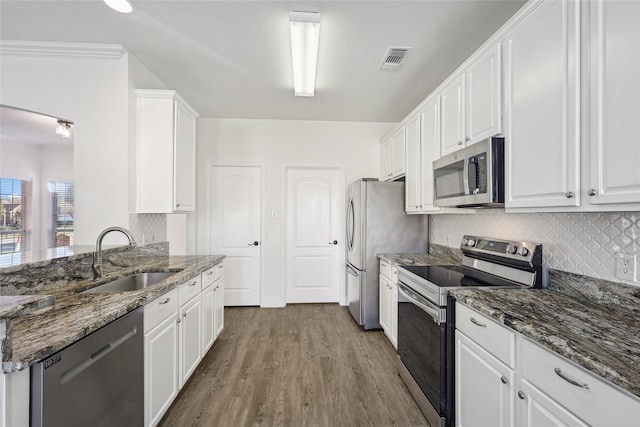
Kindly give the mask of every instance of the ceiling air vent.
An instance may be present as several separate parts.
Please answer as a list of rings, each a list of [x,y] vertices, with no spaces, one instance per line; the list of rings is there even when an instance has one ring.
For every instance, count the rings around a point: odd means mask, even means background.
[[[410,47],[389,47],[384,57],[381,69],[386,70],[399,70],[404,64],[406,58],[410,52],[414,48]]]

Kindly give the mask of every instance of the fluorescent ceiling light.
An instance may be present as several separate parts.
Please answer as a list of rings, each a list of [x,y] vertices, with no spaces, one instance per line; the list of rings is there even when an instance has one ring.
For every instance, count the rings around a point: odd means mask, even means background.
[[[133,10],[133,6],[131,2],[127,0],[104,0],[104,1],[108,6],[117,11],[121,13],[131,13]]]
[[[294,89],[295,96],[314,96],[315,81],[319,42],[320,22],[320,13],[314,12],[302,12],[290,11],[290,23],[292,54]]]

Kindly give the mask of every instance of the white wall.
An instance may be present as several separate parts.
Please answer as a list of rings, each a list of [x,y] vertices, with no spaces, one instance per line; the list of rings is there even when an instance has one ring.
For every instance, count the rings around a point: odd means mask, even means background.
[[[73,120],[75,149],[74,168],[76,215],[75,244],[93,244],[100,231],[109,226],[128,226],[128,91],[128,59],[126,54],[119,59],[61,58],[2,56],[0,79],[0,103]]]
[[[282,240],[283,228],[281,210],[283,194],[283,165],[304,164],[339,165],[344,167],[346,184],[362,177],[379,177],[379,140],[395,126],[390,123],[370,123],[225,119],[198,119],[197,172],[197,252],[203,254],[210,253],[210,244],[208,222],[206,215],[207,185],[206,181],[207,169],[211,162],[244,163],[257,163],[263,166],[264,185],[262,222],[263,262],[263,306],[284,306],[284,277],[281,270]],[[276,210],[276,217],[271,219],[270,210]]]

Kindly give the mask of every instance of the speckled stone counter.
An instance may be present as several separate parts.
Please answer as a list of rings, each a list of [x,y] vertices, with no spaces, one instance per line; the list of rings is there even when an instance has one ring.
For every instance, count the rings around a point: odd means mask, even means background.
[[[46,286],[41,290],[56,300],[53,305],[13,319],[12,333],[7,335],[3,350],[3,372],[14,372],[24,369],[36,362],[51,355],[123,315],[149,302],[194,276],[221,262],[225,256],[172,256],[138,252],[131,253],[120,253],[109,261],[111,266],[105,270],[105,277],[98,282],[90,278],[68,279],[65,286],[59,286],[60,280]],[[156,284],[140,290],[119,293],[101,294],[82,294],[83,291],[107,282],[136,273],[151,271],[176,271],[174,275]],[[22,290],[13,282],[7,289]],[[40,290],[41,285],[35,287]]]
[[[460,263],[461,258],[461,252],[457,249],[444,246],[431,244],[429,249],[430,253],[407,253],[385,254],[378,254],[377,257],[382,260],[394,266],[407,265],[448,265]]]
[[[54,304],[56,298],[52,295],[24,295],[8,296],[0,295],[0,320],[15,318]]]
[[[635,314],[622,307],[617,310],[587,300],[583,300],[552,290],[461,290],[452,292],[456,299],[550,350],[573,361],[579,365],[640,397],[640,322]]]

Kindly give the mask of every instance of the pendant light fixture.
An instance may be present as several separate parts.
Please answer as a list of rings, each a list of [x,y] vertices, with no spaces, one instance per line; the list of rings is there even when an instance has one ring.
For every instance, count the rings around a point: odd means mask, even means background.
[[[295,96],[303,96],[314,97],[316,70],[319,44],[320,22],[320,13],[314,12],[306,12],[290,11],[290,25],[293,69],[294,91]]]
[[[60,119],[57,121],[56,134],[68,139],[71,138],[71,128],[72,122]]]

